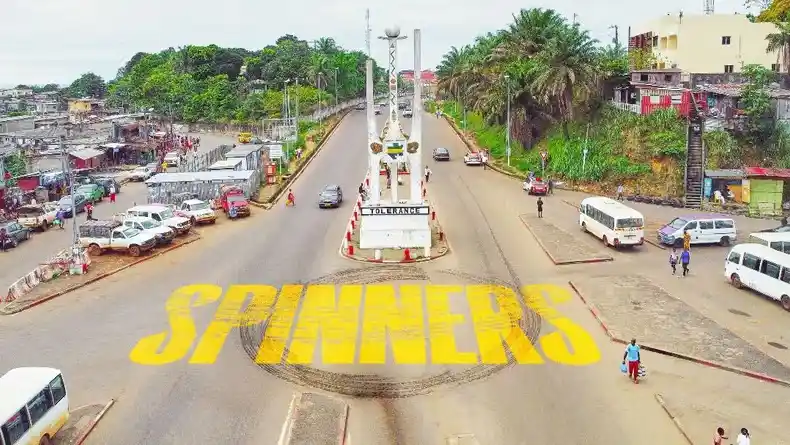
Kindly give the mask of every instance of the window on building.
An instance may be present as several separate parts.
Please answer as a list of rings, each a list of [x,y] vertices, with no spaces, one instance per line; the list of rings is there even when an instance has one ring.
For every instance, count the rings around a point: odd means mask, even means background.
[[[733,73],[734,71],[734,65],[725,65],[724,68],[724,73]]]
[[[650,79],[649,78],[648,74],[643,74],[645,73],[641,74],[640,75],[640,81],[645,82],[646,82]]]
[[[779,72],[780,70],[780,64],[772,64],[771,66],[771,70],[775,72]]]
[[[671,74],[665,74],[664,77],[664,81],[667,82],[671,82],[673,79]]]
[[[723,46],[724,45],[730,45],[731,41],[731,36],[722,36],[721,41]]]
[[[653,36],[652,41],[652,46],[658,46],[659,40],[658,36]]]

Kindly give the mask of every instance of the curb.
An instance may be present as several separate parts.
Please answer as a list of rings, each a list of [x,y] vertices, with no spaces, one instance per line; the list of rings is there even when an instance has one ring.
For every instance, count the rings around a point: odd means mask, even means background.
[[[0,315],[11,315],[16,314],[42,304],[58,297],[87,286],[107,277],[118,273],[133,266],[160,256],[164,254],[197,241],[202,238],[198,233],[197,237],[177,245],[171,246],[140,258],[130,263],[125,265],[101,274],[86,281],[46,296],[40,299],[22,307],[12,311],[8,311],[0,310]]]
[[[387,264],[406,264],[426,262],[440,258],[448,254],[451,250],[449,243],[445,234],[445,243],[447,247],[444,251],[428,258],[423,257],[409,260],[379,260],[361,257],[356,255],[349,255],[344,247],[346,243],[345,238],[342,239],[339,248],[338,252],[340,256],[346,259],[358,262],[366,263]]]
[[[445,114],[443,114],[444,119],[446,120],[458,137],[467,147],[467,152],[476,152],[478,151],[457,126],[455,122],[449,117]],[[486,165],[489,168],[501,174],[523,181],[525,178],[525,176],[509,172],[501,168],[490,162],[486,163]]]
[[[667,414],[683,437],[685,438],[689,445],[694,445],[694,443],[686,432],[684,427],[679,419],[670,411],[665,402],[661,394],[657,393],[654,396],[656,400],[664,411]]]
[[[101,419],[105,416],[107,412],[114,404],[116,400],[115,399],[111,399],[98,414],[94,418],[89,424],[87,428],[78,438],[75,442],[75,445],[82,445]]]
[[[639,344],[640,348],[647,351],[679,359],[684,360],[751,378],[766,382],[781,385],[779,386],[790,387],[790,382],[764,374],[747,370],[717,362],[685,354],[678,353],[644,344]],[[573,282],[569,280],[569,284],[601,326],[606,334],[612,342],[623,344],[628,344],[629,342],[618,337],[608,328],[598,310],[592,302],[586,299]]]
[[[662,250],[668,250],[666,249],[668,248],[661,244],[651,240],[645,237],[644,242]],[[579,206],[576,205],[571,202],[564,199],[560,200],[566,204],[578,210]]]
[[[349,114],[351,110],[347,108],[335,123],[325,134],[322,140],[314,149],[299,169],[286,180],[278,191],[270,198],[265,202],[261,202],[251,201],[258,207],[268,210],[272,208],[291,185],[296,181],[312,162],[313,160],[319,153],[325,144],[331,137],[345,117]]]
[[[528,230],[539,245],[553,263],[558,266],[562,265],[583,264],[606,262],[615,260],[613,257],[594,257],[576,260],[557,260],[549,251],[541,240],[535,233],[528,223],[526,223],[520,214],[519,219]]]

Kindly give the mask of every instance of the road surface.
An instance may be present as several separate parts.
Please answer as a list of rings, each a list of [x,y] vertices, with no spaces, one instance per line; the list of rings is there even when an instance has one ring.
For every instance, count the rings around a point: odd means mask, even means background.
[[[262,283],[276,285],[299,282],[360,265],[339,257],[337,250],[350,214],[350,205],[334,210],[318,210],[314,201],[325,184],[338,183],[352,197],[367,168],[364,111],[350,113],[294,186],[298,206],[289,209],[280,204],[264,214],[237,222],[190,247],[178,250],[16,316],[0,318],[0,350],[5,368],[35,364],[62,368],[74,406],[118,398],[117,404],[87,442],[93,444],[179,444],[192,443],[277,444],[294,392],[311,390],[279,379],[254,364],[243,349],[239,335],[231,335],[215,364],[191,365],[185,360],[160,366],[131,364],[128,354],[141,338],[167,330],[166,299],[179,286],[197,283],[215,284],[225,288],[234,284]],[[513,366],[482,380],[439,388],[428,394],[395,399],[343,398],[350,406],[348,425],[350,442],[356,445],[413,444],[444,444],[448,436],[473,433],[480,445],[585,444],[683,444],[683,439],[653,399],[654,388],[629,384],[619,373],[622,347],[609,343],[584,307],[574,298],[558,308],[591,334],[601,352],[601,362],[584,367],[553,364]],[[566,287],[569,277],[612,270],[577,266],[559,268],[550,263],[517,215],[534,211],[534,202],[523,195],[517,183],[478,168],[465,167],[461,161],[464,147],[443,119],[424,116],[424,157],[434,173],[428,190],[452,247],[451,255],[416,267],[434,278],[444,269],[524,284],[555,284]],[[388,365],[375,368],[375,372],[394,378],[412,377],[434,368],[418,369]],[[200,334],[214,315],[214,305],[191,310]],[[454,161],[438,164],[429,160],[431,150],[438,145],[450,149]],[[698,379],[725,379],[722,372],[683,366]],[[652,366],[672,369],[673,363],[657,357]],[[342,371],[372,373],[372,367],[351,366]],[[469,332],[459,334],[459,346],[469,343]],[[553,330],[544,321],[542,334]],[[562,204],[551,202],[546,212]]]

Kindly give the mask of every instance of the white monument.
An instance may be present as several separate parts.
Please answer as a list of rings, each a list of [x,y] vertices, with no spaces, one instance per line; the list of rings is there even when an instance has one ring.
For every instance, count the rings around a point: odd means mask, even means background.
[[[360,248],[367,249],[398,248],[424,248],[424,256],[429,257],[431,245],[430,210],[422,196],[421,130],[422,114],[420,57],[421,53],[420,30],[414,30],[414,61],[415,83],[414,87],[412,127],[410,135],[405,134],[398,116],[397,61],[397,41],[404,39],[398,27],[385,29],[386,37],[379,37],[389,42],[389,107],[388,118],[381,133],[377,133],[374,111],[373,94],[373,60],[367,61],[367,105],[369,165],[368,176],[370,180],[368,199],[361,208],[360,234]],[[409,198],[398,197],[397,179],[400,165],[408,165],[409,175]],[[392,173],[390,196],[382,198],[379,175],[381,163],[385,163]]]

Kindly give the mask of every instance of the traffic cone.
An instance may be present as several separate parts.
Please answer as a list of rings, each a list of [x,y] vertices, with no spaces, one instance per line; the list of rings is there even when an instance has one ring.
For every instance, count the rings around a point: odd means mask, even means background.
[[[353,256],[354,254],[354,246],[350,244],[348,246],[348,255]]]
[[[438,236],[439,236],[439,240],[441,241],[445,238],[444,237],[443,231],[439,231]]]
[[[352,230],[355,229],[355,222],[352,218],[352,220],[350,220],[351,228]]]
[[[431,213],[431,219],[434,220],[436,219],[436,213],[437,212],[433,211]]]
[[[353,217],[355,221],[358,220],[358,214],[356,210],[353,213]]]
[[[411,259],[410,253],[410,249],[408,248],[407,247],[404,251],[404,255],[403,260],[406,261],[410,261]]]
[[[352,235],[350,231],[347,231],[346,236],[346,240],[350,242],[351,240],[351,235]]]

